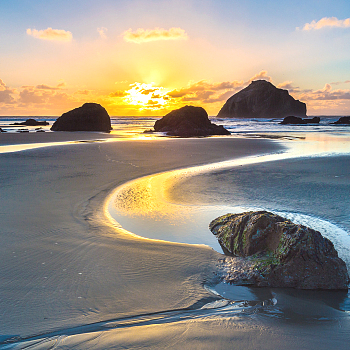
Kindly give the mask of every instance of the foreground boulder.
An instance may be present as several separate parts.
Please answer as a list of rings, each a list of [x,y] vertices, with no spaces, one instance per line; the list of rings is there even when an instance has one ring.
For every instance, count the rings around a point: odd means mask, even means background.
[[[299,117],[293,116],[288,116],[284,118],[284,119],[280,124],[286,125],[287,124],[317,124],[320,122],[320,118],[319,117],[309,118],[304,119]]]
[[[283,287],[290,287],[302,289],[348,289],[349,278],[346,265],[339,257],[331,241],[324,237],[317,231],[302,225],[297,225],[282,217],[266,211],[257,211],[238,214],[227,214],[212,221],[209,226],[210,230],[215,234],[226,255],[230,255],[238,258],[226,259],[228,268],[226,281],[237,284],[246,284],[258,286]]]
[[[229,98],[219,112],[217,117],[224,118],[283,118],[289,115],[294,115],[302,117],[306,117],[306,104],[297,100],[290,96],[287,90],[276,88],[272,83],[263,80],[252,81],[249,86],[240,91]]]
[[[110,118],[106,110],[101,105],[94,103],[86,103],[82,106],[74,109],[70,111],[65,113],[55,121],[51,128],[52,131],[93,131],[110,132],[111,128],[111,123]]]
[[[340,125],[350,125],[350,116],[345,116],[347,117],[343,117],[339,118],[339,120],[331,124]]]
[[[222,126],[211,123],[205,110],[202,107],[186,106],[172,111],[159,120],[155,121],[154,130],[157,132],[164,132],[168,135],[172,136],[191,137],[198,136],[221,135],[228,135],[231,133]]]

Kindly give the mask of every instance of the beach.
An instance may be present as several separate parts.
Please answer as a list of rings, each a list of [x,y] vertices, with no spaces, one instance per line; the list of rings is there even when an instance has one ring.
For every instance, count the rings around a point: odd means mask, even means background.
[[[0,240],[1,279],[0,294],[0,349],[19,349],[31,346],[35,349],[63,348],[94,349],[122,348],[135,349],[145,348],[252,349],[328,349],[332,347],[345,349],[350,339],[350,328],[346,292],[314,292],[251,288],[224,291],[231,297],[223,298],[215,284],[220,283],[218,262],[224,255],[201,242],[194,244],[169,242],[166,235],[153,240],[142,234],[142,224],[136,232],[110,218],[106,212],[106,201],[118,186],[140,178],[174,170],[243,158],[284,152],[286,146],[282,142],[260,138],[227,137],[187,139],[113,140],[113,135],[93,133],[0,134],[1,146],[46,143],[50,146],[0,154],[1,187],[0,192],[1,235]],[[348,232],[350,227],[347,211],[349,203],[349,154],[311,158],[307,157],[267,162],[211,171],[183,178],[167,189],[167,200],[176,206],[197,205],[259,207],[302,214],[327,220]],[[208,226],[209,221],[199,224]]]

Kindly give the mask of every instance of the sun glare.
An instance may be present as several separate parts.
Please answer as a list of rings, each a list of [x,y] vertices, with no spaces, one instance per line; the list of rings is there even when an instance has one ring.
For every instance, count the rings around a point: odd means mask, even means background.
[[[126,95],[124,98],[125,102],[131,105],[141,106],[140,110],[145,109],[157,109],[165,106],[168,102],[169,98],[167,94],[170,90],[163,87],[158,87],[153,83],[148,84],[146,83],[140,83],[134,82],[136,83],[130,84],[131,88],[125,91]]]

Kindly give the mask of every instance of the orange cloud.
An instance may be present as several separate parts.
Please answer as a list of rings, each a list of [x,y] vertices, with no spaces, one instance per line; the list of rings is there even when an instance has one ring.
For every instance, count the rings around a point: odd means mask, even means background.
[[[318,21],[313,20],[311,23],[306,23],[303,28],[304,31],[314,30],[318,30],[323,28],[326,27],[333,27],[346,28],[350,27],[350,18],[344,19],[345,20],[340,20],[335,17],[325,17]]]
[[[223,82],[217,83],[211,83],[204,80],[194,83],[190,83],[188,87],[177,90],[173,90],[167,94],[170,98],[180,98],[184,101],[201,101],[205,103],[212,103],[222,101],[228,98],[232,93],[236,91],[243,86],[244,82],[242,81]]]
[[[253,76],[250,80],[250,82],[256,80],[265,80],[271,82],[272,80],[273,79],[269,76],[267,76],[267,71],[265,70],[260,71],[258,74],[257,74]]]
[[[109,97],[124,97],[128,95],[128,93],[126,93],[126,92],[122,90],[118,90],[118,91],[109,94]]]
[[[293,82],[291,81],[286,81],[277,85],[277,88],[284,89],[288,90],[291,94],[292,93],[300,92],[300,91],[299,87],[297,87],[293,86]]]
[[[78,90],[73,94],[83,95],[87,95],[91,94],[91,90],[86,90],[87,89],[83,90]]]
[[[141,43],[153,41],[166,40],[185,40],[189,38],[187,34],[184,29],[174,27],[167,30],[161,28],[149,29],[144,29],[140,28],[133,32],[131,29],[128,30],[123,33],[123,37],[125,41],[130,42],[137,43]]]
[[[72,39],[72,33],[68,31],[56,29],[53,29],[50,27],[44,30],[40,30],[32,29],[28,28],[26,32],[27,34],[36,38],[44,40],[57,41],[70,42]]]
[[[52,87],[48,85],[44,84],[39,84],[41,85],[37,85],[36,88],[36,89],[49,90],[58,90],[60,89],[59,85],[58,87]]]
[[[323,100],[323,101],[327,100],[331,101],[332,100],[349,100],[350,98],[350,90],[346,89],[344,89],[332,90],[332,89],[331,85],[327,83],[322,90],[309,91],[302,93],[299,97],[299,99],[306,100]]]
[[[16,93],[15,90],[10,88],[6,86],[5,82],[1,79],[0,80],[0,103],[3,104],[10,104],[14,103],[15,100],[12,95]]]
[[[10,90],[2,90],[4,91],[0,91],[0,103],[9,104],[14,102],[14,99],[11,94],[12,94],[12,91]]]

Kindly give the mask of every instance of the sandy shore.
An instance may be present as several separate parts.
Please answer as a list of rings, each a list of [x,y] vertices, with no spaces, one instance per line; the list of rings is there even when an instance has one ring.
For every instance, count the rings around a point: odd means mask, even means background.
[[[235,291],[236,302],[217,296],[205,288],[216,282],[217,262],[221,254],[206,246],[173,243],[137,238],[112,225],[103,211],[105,200],[117,186],[139,177],[170,170],[281,150],[281,145],[273,141],[261,139],[226,138],[203,139],[161,139],[145,141],[85,142],[0,154],[0,215],[1,219],[0,252],[1,273],[0,278],[0,348],[9,349],[6,339],[10,339],[15,349],[31,345],[36,349],[62,348],[95,349],[122,348],[173,348],[224,349],[233,347],[239,349],[327,349],[331,346],[343,350],[350,340],[347,314],[337,309],[348,298],[342,294],[301,294],[283,290],[247,289]],[[334,158],[330,164],[328,158],[305,163],[292,160],[245,166],[241,168],[188,179],[174,188],[170,194],[173,201],[179,203],[217,203],[230,200],[241,203],[287,203],[286,194],[291,196],[290,208],[297,204],[302,208],[308,201],[308,196],[298,194],[304,199],[299,203],[296,192],[293,198],[296,181],[314,184],[311,194],[326,185],[337,185],[340,194],[342,183],[349,187],[348,177],[335,178],[337,170],[347,172],[341,165],[349,159]],[[0,144],[7,144],[101,139],[101,134],[71,133],[49,133],[43,138],[42,134],[14,134],[0,135]],[[276,297],[284,312],[283,320],[269,309]],[[319,192],[314,199],[319,202],[314,211],[322,207]],[[330,205],[323,211],[332,214]],[[319,178],[323,170],[328,177]],[[278,191],[271,185],[280,186]],[[335,306],[329,306],[330,300]]]
[[[205,247],[139,240],[119,232],[108,224],[102,212],[103,203],[109,192],[117,186],[131,179],[157,172],[257,153],[276,150],[280,146],[266,140],[228,139],[212,138],[179,140],[162,139],[155,141],[129,141],[74,144],[1,154],[0,171],[1,175],[0,202],[1,227],[0,262],[2,267],[0,292],[1,334],[3,338],[14,335],[22,337],[128,316],[189,307],[204,298],[212,296],[201,285],[213,275],[215,262],[219,254]],[[42,134],[7,134],[1,143],[17,143],[43,142]],[[74,134],[57,133],[45,135],[45,142],[52,136],[55,141],[73,140]],[[75,137],[80,140],[84,136],[80,133]]]

